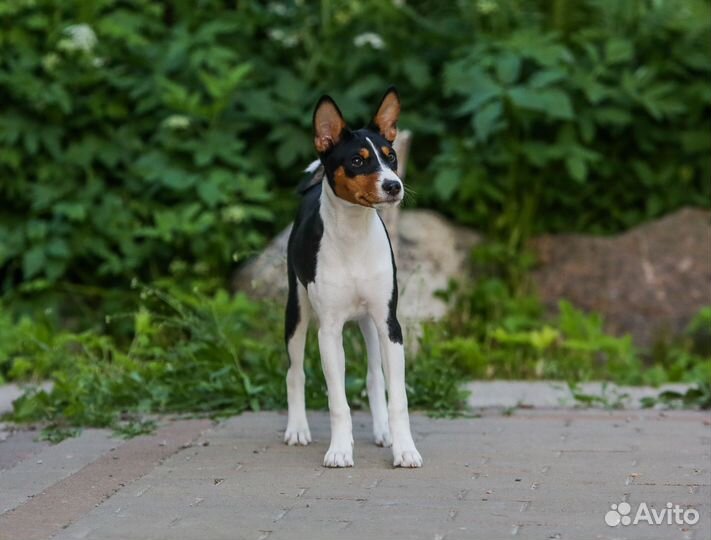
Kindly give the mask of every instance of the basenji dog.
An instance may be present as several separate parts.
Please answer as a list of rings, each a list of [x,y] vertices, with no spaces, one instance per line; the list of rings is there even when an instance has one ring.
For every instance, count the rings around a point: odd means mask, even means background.
[[[303,198],[288,241],[288,296],[285,321],[285,337],[290,363],[287,375],[288,419],[284,440],[288,445],[309,444],[311,438],[305,407],[304,349],[309,321],[313,318],[318,324],[318,340],[322,366],[327,384],[331,434],[330,444],[323,461],[326,467],[353,467],[352,422],[345,389],[345,359],[341,332],[346,321],[357,321],[365,340],[368,360],[367,389],[372,418],[375,444],[392,447],[394,467],[421,467],[422,458],[416,448],[411,434],[405,383],[405,363],[402,330],[397,318],[398,290],[395,261],[386,229],[376,210],[400,204],[405,188],[397,173],[397,157],[393,148],[401,106],[397,91],[391,87],[385,94],[370,124],[365,128],[351,131],[333,99],[325,95],[318,101],[313,116],[314,144],[319,158],[307,170],[311,180],[302,192]]]

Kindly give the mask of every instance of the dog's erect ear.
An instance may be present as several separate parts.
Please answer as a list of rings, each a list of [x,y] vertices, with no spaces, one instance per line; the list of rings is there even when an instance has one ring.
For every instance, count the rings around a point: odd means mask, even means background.
[[[395,140],[397,133],[397,124],[399,117],[401,108],[399,96],[395,87],[390,87],[385,94],[372,121],[372,125],[378,130],[383,137],[391,143]]]
[[[346,128],[346,124],[341,113],[333,99],[328,96],[323,95],[316,106],[313,117],[314,135],[314,144],[318,153],[322,154],[328,151],[340,141]]]

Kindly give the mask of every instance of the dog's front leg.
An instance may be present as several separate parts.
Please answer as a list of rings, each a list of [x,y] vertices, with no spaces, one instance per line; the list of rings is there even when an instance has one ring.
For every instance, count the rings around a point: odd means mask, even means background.
[[[411,434],[405,383],[405,369],[404,348],[402,344],[391,340],[387,325],[382,325],[378,328],[388,391],[388,409],[390,429],[392,435],[393,465],[397,467],[422,467],[422,458],[416,448]]]
[[[345,389],[345,357],[342,340],[342,334],[343,324],[332,324],[320,327],[318,334],[319,346],[323,371],[327,382],[331,430],[331,439],[330,446],[324,458],[324,466],[331,467],[353,467],[353,448],[352,425],[350,411],[347,401]]]

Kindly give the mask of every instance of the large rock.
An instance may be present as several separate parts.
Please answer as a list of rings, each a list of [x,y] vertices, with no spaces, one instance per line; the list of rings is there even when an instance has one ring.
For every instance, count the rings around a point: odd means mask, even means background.
[[[462,279],[466,272],[471,250],[480,240],[479,235],[467,229],[453,225],[437,213],[425,210],[401,210],[397,224],[398,238],[398,280],[400,288],[399,318],[406,324],[442,317],[446,311],[446,303],[433,296],[436,291],[447,287],[449,279]],[[287,287],[286,272],[286,247],[291,226],[280,233],[259,256],[249,262],[237,273],[234,283],[235,289],[245,291],[256,297],[285,300]]]
[[[702,307],[711,304],[711,263],[710,259],[711,215],[707,210],[684,209],[656,221],[645,224],[620,235],[608,237],[598,237],[583,235],[548,235],[532,240],[531,245],[541,264],[533,275],[534,281],[547,306],[553,310],[559,299],[568,299],[578,307],[604,314],[609,331],[617,334],[630,333],[637,344],[643,347],[682,331],[696,312]]]

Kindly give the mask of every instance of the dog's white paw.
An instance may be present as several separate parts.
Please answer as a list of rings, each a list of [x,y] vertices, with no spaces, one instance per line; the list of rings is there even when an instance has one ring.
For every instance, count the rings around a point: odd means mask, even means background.
[[[351,467],[354,465],[352,448],[347,449],[339,448],[330,448],[325,455],[323,463],[325,467]]]
[[[374,441],[377,446],[386,447],[392,446],[392,440],[389,429],[386,425],[385,428],[374,428]]]
[[[284,436],[284,442],[290,446],[297,445],[307,445],[312,441],[308,424],[301,424],[303,425],[287,426]]]
[[[397,467],[412,468],[418,468],[422,466],[423,462],[422,458],[416,448],[412,447],[412,448],[400,451],[394,451],[394,457],[393,466]]]

